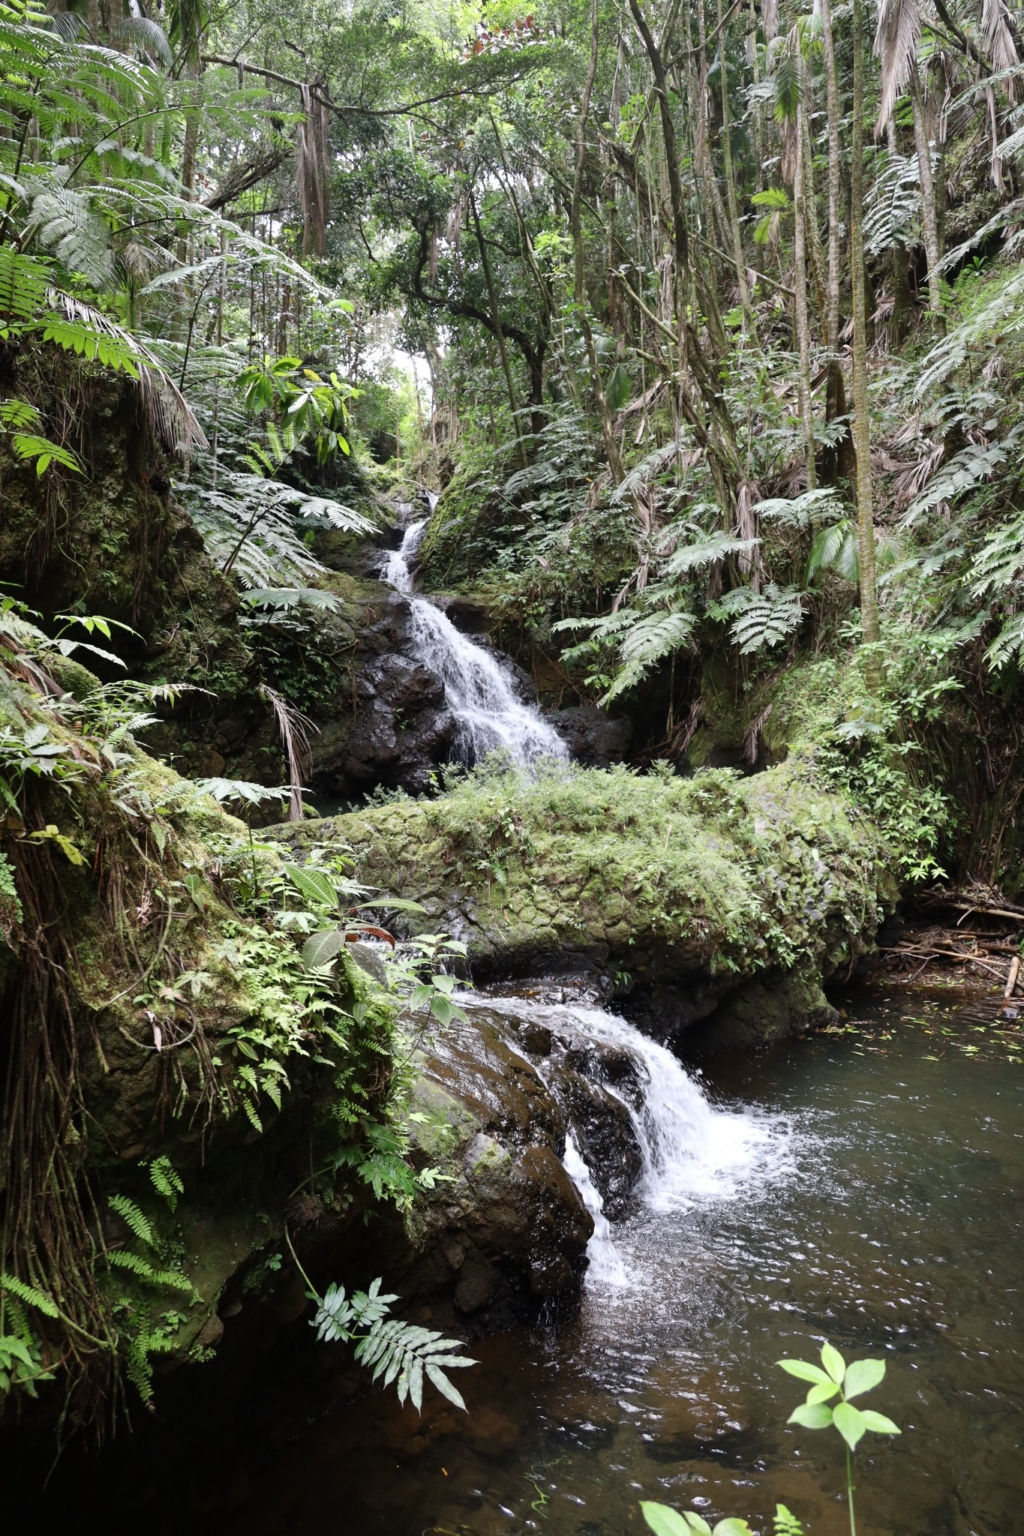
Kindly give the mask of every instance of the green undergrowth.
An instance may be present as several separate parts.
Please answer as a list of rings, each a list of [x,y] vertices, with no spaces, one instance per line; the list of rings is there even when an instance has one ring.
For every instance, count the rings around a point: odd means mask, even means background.
[[[0,1400],[53,1378],[66,1425],[103,1428],[123,1400],[124,1380],[148,1400],[155,1357],[203,1358],[202,1336],[225,1282],[280,1232],[286,1199],[297,1188],[342,1220],[370,1197],[407,1200],[419,1177],[409,1164],[402,1116],[407,1073],[396,1069],[398,1001],[343,953],[311,969],[303,945],[324,919],[287,872],[279,844],[263,843],[207,794],[139,750],[132,735],[147,719],[138,684],[101,686],[10,608],[2,615],[13,658],[0,671],[0,974],[6,1012],[5,1071],[9,1084],[0,1224]],[[324,844],[317,861],[337,900],[352,901],[344,849]],[[50,663],[78,693],[39,690]]]

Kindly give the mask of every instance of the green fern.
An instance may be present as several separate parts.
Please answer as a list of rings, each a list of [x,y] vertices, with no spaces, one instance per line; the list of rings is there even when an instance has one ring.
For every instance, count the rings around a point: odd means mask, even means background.
[[[773,1536],[804,1536],[802,1524],[788,1509],[785,1505],[780,1503],[776,1505],[776,1510],[773,1522]]]
[[[730,638],[743,654],[774,647],[796,632],[804,619],[803,594],[794,587],[780,587],[770,582],[760,594],[747,587],[736,588],[716,603],[708,605],[709,616],[731,620]]]
[[[172,1212],[176,1210],[178,1197],[184,1193],[184,1185],[179,1175],[168,1157],[164,1155],[152,1160],[148,1165],[150,1178],[154,1188],[166,1201]]]
[[[145,1331],[126,1341],[124,1348],[125,1373],[138,1392],[143,1402],[149,1404],[153,1397],[153,1368],[149,1358],[151,1354],[172,1352],[175,1347],[173,1341],[164,1331],[156,1329]]]
[[[601,701],[604,706],[630,688],[634,687],[657,663],[690,643],[695,623],[695,616],[688,611],[657,611],[638,620],[626,633],[620,645],[620,653],[623,665]]]
[[[112,1266],[131,1273],[140,1279],[150,1284],[164,1286],[190,1295],[194,1294],[194,1287],[184,1274],[176,1270],[157,1270],[143,1257],[130,1250],[113,1249],[108,1251],[106,1257]]]
[[[24,326],[34,321],[44,305],[51,274],[49,268],[40,261],[6,245],[0,247],[0,338],[7,338],[12,326]]]
[[[111,1195],[108,1200],[108,1205],[122,1218],[139,1241],[150,1247],[154,1247],[156,1240],[151,1224],[140,1208],[125,1195]]]
[[[408,1398],[416,1409],[421,1410],[424,1375],[454,1405],[465,1411],[464,1399],[445,1374],[447,1369],[469,1367],[477,1362],[455,1351],[462,1349],[459,1341],[444,1338],[440,1333],[387,1316],[397,1295],[380,1295],[381,1280],[377,1278],[366,1291],[347,1296],[344,1287],[331,1284],[323,1298],[315,1297],[319,1307],[311,1324],[324,1342],[359,1340],[354,1353],[357,1361],[372,1369],[372,1381],[382,1378],[384,1387],[394,1384],[401,1404]],[[369,1329],[361,1338],[355,1330]]]
[[[49,1296],[16,1277],[6,1273],[0,1273],[0,1291],[8,1292],[26,1304],[49,1318],[56,1319],[61,1315],[56,1302]]]

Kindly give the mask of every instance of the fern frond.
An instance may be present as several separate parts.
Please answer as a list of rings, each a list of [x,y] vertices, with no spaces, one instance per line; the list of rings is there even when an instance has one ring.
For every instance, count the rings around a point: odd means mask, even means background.
[[[675,578],[686,575],[702,566],[716,564],[732,554],[750,551],[760,545],[761,540],[757,538],[735,538],[718,531],[690,544],[679,546],[670,558],[665,568],[666,575]]]
[[[130,1229],[137,1239],[149,1247],[155,1246],[155,1235],[148,1219],[136,1204],[124,1195],[113,1195],[108,1198],[108,1204],[122,1219]]]
[[[9,245],[0,246],[0,336],[6,335],[6,327],[12,324],[27,324],[34,320],[44,304],[50,277],[50,268],[35,258],[21,253]]]
[[[773,1522],[773,1536],[804,1536],[802,1524],[788,1509],[785,1505],[780,1503],[776,1505],[776,1510]]]
[[[696,616],[686,611],[659,611],[638,620],[636,624],[625,633],[620,645],[620,654],[624,665],[601,700],[603,706],[636,684],[660,661],[690,642]]]
[[[149,1175],[154,1188],[166,1201],[171,1211],[175,1211],[178,1199],[184,1192],[184,1186],[180,1176],[167,1156],[162,1155],[149,1162]]]
[[[133,43],[141,50],[155,57],[169,69],[173,63],[173,53],[163,29],[158,23],[144,16],[130,16],[125,18],[118,24],[114,34],[118,39],[125,39]]]
[[[906,529],[917,523],[925,513],[945,501],[953,501],[985,480],[990,479],[997,469],[1007,461],[1019,435],[1019,429],[1014,429],[1003,439],[987,445],[969,444],[936,470],[923,490],[909,505],[900,522],[900,527]]]
[[[731,618],[730,638],[743,655],[760,649],[773,647],[789,637],[799,628],[804,616],[803,594],[794,587],[779,588],[775,583],[769,583],[760,594],[747,587],[736,588],[708,610],[712,617]]]
[[[60,1315],[56,1302],[50,1297],[31,1285],[7,1273],[0,1273],[0,1291],[7,1292],[46,1316],[55,1319]]]
[[[69,273],[83,273],[97,288],[106,288],[114,275],[108,227],[95,211],[89,191],[64,187],[52,178],[47,178],[50,184],[32,198],[30,218],[25,236],[37,239],[42,246],[51,251]]]

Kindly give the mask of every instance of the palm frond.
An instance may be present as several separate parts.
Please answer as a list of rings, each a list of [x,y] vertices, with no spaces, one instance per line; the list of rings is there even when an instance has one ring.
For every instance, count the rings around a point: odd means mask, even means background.
[[[875,133],[880,133],[892,115],[895,104],[911,77],[921,30],[921,16],[919,0],[881,0],[874,44],[874,50],[880,61],[881,69],[881,88],[878,114],[875,125]]]

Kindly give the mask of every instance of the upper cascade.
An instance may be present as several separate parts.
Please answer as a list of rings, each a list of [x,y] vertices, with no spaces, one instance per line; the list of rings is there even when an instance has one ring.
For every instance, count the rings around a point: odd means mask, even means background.
[[[457,630],[445,614],[428,599],[413,594],[414,578],[410,566],[426,529],[427,519],[422,519],[408,526],[399,549],[391,552],[380,579],[408,597],[412,611],[412,639],[419,660],[444,686],[447,706],[457,722],[456,755],[470,765],[496,749],[504,752],[515,767],[526,766],[544,758],[566,761],[570,755],[563,740],[534,707],[526,705],[516,696],[511,681],[493,655]]]

